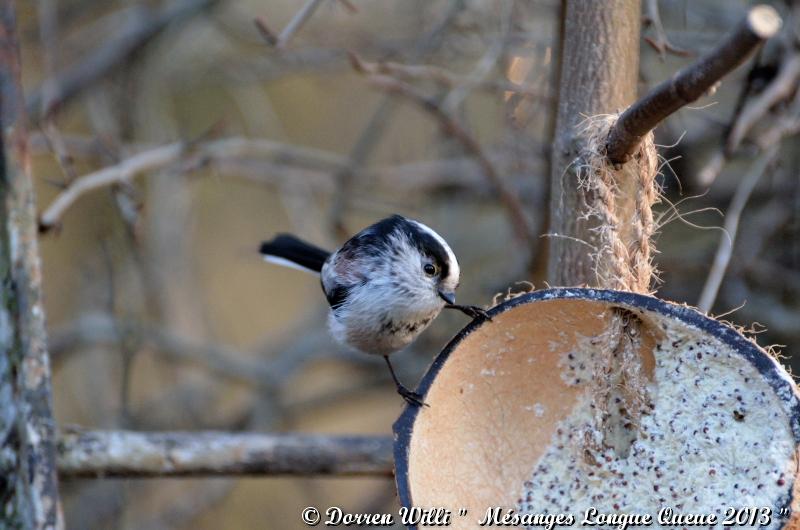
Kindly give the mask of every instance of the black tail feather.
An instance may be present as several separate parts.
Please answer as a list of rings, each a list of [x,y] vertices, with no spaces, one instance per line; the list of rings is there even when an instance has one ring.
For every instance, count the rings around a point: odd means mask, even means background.
[[[260,253],[265,257],[272,257],[286,260],[303,268],[316,272],[320,272],[325,261],[329,257],[330,253],[320,248],[305,242],[289,234],[280,234],[273,239],[274,240],[263,242],[260,247]]]

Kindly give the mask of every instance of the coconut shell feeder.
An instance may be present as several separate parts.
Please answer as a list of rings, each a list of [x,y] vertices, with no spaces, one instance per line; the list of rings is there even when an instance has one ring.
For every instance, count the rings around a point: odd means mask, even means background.
[[[407,507],[443,507],[452,511],[451,528],[474,528],[495,508],[487,526],[553,527],[537,517],[562,514],[575,517],[554,527],[618,527],[618,523],[584,518],[590,508],[603,515],[650,515],[650,527],[691,527],[681,517],[691,514],[704,516],[702,527],[753,526],[772,528],[800,527],[798,477],[800,433],[800,395],[794,382],[773,356],[732,327],[697,310],[651,297],[653,238],[656,228],[652,208],[659,200],[658,157],[651,130],[665,116],[700,96],[780,28],[781,20],[770,6],[755,6],[720,46],[657,87],[621,114],[589,116],[578,126],[568,149],[572,161],[561,176],[561,182],[575,185],[581,211],[569,213],[586,224],[580,240],[590,250],[580,255],[581,264],[590,264],[593,277],[574,280],[600,287],[547,289],[512,297],[488,311],[492,320],[475,321],[458,334],[436,358],[417,389],[429,407],[408,407],[394,425],[396,478],[401,504]],[[672,519],[660,520],[664,509],[672,509]]]
[[[453,339],[431,365],[418,388],[429,408],[407,407],[394,426],[397,485],[402,506],[466,508],[467,516],[453,516],[452,528],[474,528],[490,506],[513,510],[519,514],[574,514],[579,525],[584,510],[595,506],[600,513],[650,513],[655,518],[660,509],[671,506],[677,513],[716,514],[722,523],[728,508],[770,508],[770,528],[780,528],[797,517],[797,449],[800,442],[800,404],[796,385],[773,357],[735,329],[690,308],[631,292],[567,288],[536,291],[509,300],[490,310],[491,321],[473,322]],[[607,333],[621,313],[638,323],[631,344],[645,381],[647,400],[639,417],[617,410],[604,411],[602,418],[620,429],[608,428],[606,443],[597,443],[592,426],[598,414],[596,381],[605,377],[591,368],[606,347],[620,341]],[[608,401],[620,408],[626,397],[611,394]]]

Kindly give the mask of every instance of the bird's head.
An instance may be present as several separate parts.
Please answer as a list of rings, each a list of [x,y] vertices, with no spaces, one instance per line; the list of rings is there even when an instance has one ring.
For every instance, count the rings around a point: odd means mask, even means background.
[[[445,240],[429,227],[416,221],[409,220],[409,238],[414,248],[417,252],[418,264],[417,275],[420,283],[441,303],[454,304],[456,292],[460,281],[460,270],[457,258]]]
[[[339,252],[345,264],[358,262],[358,267],[352,267],[374,287],[382,286],[384,290],[375,292],[387,293],[391,300],[382,300],[397,306],[404,306],[407,313],[421,312],[429,314],[441,309],[446,303],[454,303],[456,290],[459,284],[460,270],[456,257],[444,239],[429,227],[417,221],[394,215],[365,229],[345,244]]]

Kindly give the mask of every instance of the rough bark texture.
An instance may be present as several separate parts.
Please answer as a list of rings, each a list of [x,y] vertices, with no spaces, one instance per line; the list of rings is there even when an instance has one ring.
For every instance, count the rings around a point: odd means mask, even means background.
[[[50,370],[45,337],[44,315],[41,304],[40,271],[37,243],[37,226],[32,185],[30,180],[20,76],[19,51],[15,26],[14,2],[5,1],[0,4],[0,120],[2,127],[0,138],[0,301],[0,528],[19,529],[53,529],[61,527],[59,511],[54,445],[54,427],[51,412]]]
[[[234,475],[287,475],[390,476],[393,470],[392,439],[387,436],[344,436],[207,432],[164,432],[156,433],[121,431],[87,431],[62,434],[59,443],[59,469],[62,477],[139,477]]]
[[[584,197],[578,189],[577,176],[572,165],[577,152],[576,126],[588,116],[621,111],[635,100],[639,62],[639,41],[641,16],[639,0],[615,0],[607,2],[588,0],[568,0],[566,6],[557,122],[554,140],[551,180],[551,235],[548,268],[548,280],[551,285],[565,285],[596,284],[591,255],[595,239],[589,224],[580,218],[586,213]]]

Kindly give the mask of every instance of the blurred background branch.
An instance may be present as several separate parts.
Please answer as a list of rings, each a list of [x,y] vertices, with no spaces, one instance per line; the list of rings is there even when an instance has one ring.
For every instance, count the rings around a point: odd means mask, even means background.
[[[27,110],[32,122],[37,122],[43,118],[48,118],[62,106],[120,66],[171,24],[182,20],[212,6],[217,0],[175,0],[168,3],[160,10],[155,10],[142,3],[127,9],[122,13],[115,13],[116,18],[125,20],[124,26],[114,28],[115,38],[90,52],[79,62],[43,81],[42,87],[32,93],[28,99]],[[51,46],[55,47],[59,43],[53,42]],[[116,26],[117,19],[112,22]]]
[[[86,425],[87,431],[63,429],[62,452],[104,455],[113,436],[140,444],[163,463],[170,444],[205,440],[195,454],[206,454],[216,436],[230,443],[285,443],[306,436],[335,441],[346,435],[383,444],[400,407],[380,360],[343,351],[326,332],[324,299],[314,278],[261,264],[257,244],[278,232],[292,232],[329,249],[376,219],[396,212],[421,219],[445,236],[458,256],[463,275],[459,296],[465,303],[485,304],[520,280],[546,285],[548,255],[583,254],[587,243],[564,226],[581,221],[559,180],[573,159],[568,131],[588,114],[618,111],[675,73],[712,50],[755,4],[745,0],[628,0],[602,3],[599,23],[575,33],[569,8],[586,2],[491,0],[290,1],[210,0],[41,0],[18,4],[24,88],[33,124],[28,144],[38,204],[45,297],[53,365],[54,416],[59,425]],[[703,304],[741,325],[765,324],[759,342],[787,344],[788,353],[799,347],[800,239],[798,20],[796,3],[772,2],[786,23],[745,65],[724,78],[713,95],[666,118],[654,132],[664,160],[660,179],[667,200],[658,212],[660,297],[694,304],[706,281],[716,284],[716,295]],[[64,472],[61,490],[66,523],[74,528],[303,528],[297,514],[306,505],[340,505],[352,511],[388,511],[397,507],[386,453],[374,452],[375,473],[342,481],[293,476],[268,478],[88,478]],[[401,378],[413,382],[465,321],[458,315],[442,315],[396,363]],[[616,45],[611,56],[593,56],[597,35],[605,31]],[[584,46],[584,57],[560,57],[563,38]],[[755,178],[751,162],[770,155],[769,169]],[[722,210],[737,230],[722,234]],[[577,269],[549,272],[554,279],[573,277]],[[266,464],[275,453],[265,452],[251,461]],[[630,30],[645,22],[645,40]],[[586,79],[587,63],[603,73]],[[720,251],[725,267],[711,265]]]
[[[309,475],[363,476],[391,476],[393,472],[392,439],[388,436],[369,436],[355,437],[287,434],[275,435],[246,433],[236,434],[217,432],[162,432],[154,433],[115,431],[84,431],[63,433],[58,440],[58,469],[62,477],[163,477],[254,475],[252,476]]]
[[[641,142],[642,138],[667,117],[679,109],[695,101],[707,92],[726,75],[747,60],[763,42],[777,33],[781,25],[781,21],[776,11],[768,6],[760,5],[751,9],[735,29],[713,50],[694,63],[660,84],[640,100],[630,106],[622,113],[609,134],[607,145],[608,158],[613,164],[625,163]]]

